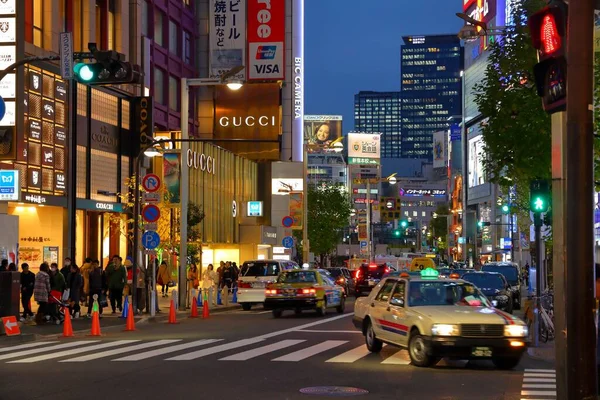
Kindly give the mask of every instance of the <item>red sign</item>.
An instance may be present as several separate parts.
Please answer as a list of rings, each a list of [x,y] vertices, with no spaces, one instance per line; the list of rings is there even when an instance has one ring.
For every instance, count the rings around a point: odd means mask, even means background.
[[[248,81],[285,80],[285,0],[248,0],[247,9],[248,72]]]
[[[142,187],[143,187],[145,191],[150,193],[158,191],[160,187],[161,183],[161,181],[159,177],[155,174],[147,174],[143,177],[142,182]]]
[[[467,11],[471,5],[475,3],[478,0],[463,0],[463,11]]]
[[[15,316],[10,316],[8,317],[2,317],[2,321],[6,335],[9,336],[19,335],[21,334],[19,326]]]
[[[145,206],[144,206],[142,210],[142,216],[145,222],[153,223],[154,222],[158,221],[161,215],[160,210],[156,205],[150,204]]]

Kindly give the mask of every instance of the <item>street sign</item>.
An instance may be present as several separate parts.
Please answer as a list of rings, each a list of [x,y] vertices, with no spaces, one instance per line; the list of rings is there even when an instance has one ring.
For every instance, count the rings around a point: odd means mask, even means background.
[[[143,177],[142,181],[142,185],[145,191],[150,193],[158,191],[160,187],[161,183],[161,181],[159,177],[155,174],[147,174]]]
[[[368,245],[367,241],[361,241],[360,243],[360,247],[362,248],[366,248]]]
[[[294,241],[293,237],[289,236],[287,236],[282,239],[282,244],[285,248],[290,249],[294,247]]]
[[[144,252],[146,255],[155,256],[157,255],[157,251],[155,250],[144,250]]]
[[[8,336],[20,335],[21,334],[20,329],[15,316],[11,316],[7,317],[2,317],[2,323],[4,327],[5,334]]]
[[[282,225],[287,228],[291,227],[294,223],[294,219],[290,216],[285,216],[282,220]]]
[[[160,217],[160,210],[156,205],[150,204],[145,206],[144,206],[142,210],[142,216],[145,222],[150,222],[150,223],[158,221]]]
[[[235,200],[233,200],[232,203],[232,216],[235,218],[237,215],[237,204]]]
[[[156,203],[160,201],[160,193],[143,193],[143,202],[148,203]]]
[[[154,249],[158,247],[160,243],[160,237],[156,231],[146,231],[142,236],[142,244],[144,248],[150,250]]]
[[[144,226],[144,230],[149,231],[156,231],[158,227],[157,228],[157,223],[145,223]]]
[[[60,63],[60,69],[62,78],[68,80],[74,77],[73,47],[72,42],[72,36],[71,32],[62,32],[59,36]]]

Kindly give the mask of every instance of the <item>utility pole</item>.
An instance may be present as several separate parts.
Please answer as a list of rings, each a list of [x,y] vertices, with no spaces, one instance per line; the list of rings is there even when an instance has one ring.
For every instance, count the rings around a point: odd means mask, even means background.
[[[558,399],[597,399],[596,364],[596,330],[594,318],[594,231],[593,196],[594,190],[593,161],[593,116],[592,112],[593,94],[593,56],[594,0],[571,0],[569,5],[567,34],[568,64],[568,73],[567,90],[568,96],[566,109],[567,113],[566,147],[568,164],[566,176],[566,193],[568,206],[566,210],[566,304],[566,332],[557,333],[566,335],[566,389],[559,384]]]

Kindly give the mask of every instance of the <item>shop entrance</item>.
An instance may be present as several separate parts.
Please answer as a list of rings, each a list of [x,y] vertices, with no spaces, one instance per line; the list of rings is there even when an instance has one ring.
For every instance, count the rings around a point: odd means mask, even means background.
[[[78,210],[78,242],[83,244],[83,246],[78,246],[78,254],[80,249],[83,253],[77,255],[77,262],[82,262],[87,257],[99,260],[102,267],[106,267],[113,255],[117,254],[124,258],[127,253],[127,240],[125,228],[125,224],[126,216],[121,214],[105,212]]]

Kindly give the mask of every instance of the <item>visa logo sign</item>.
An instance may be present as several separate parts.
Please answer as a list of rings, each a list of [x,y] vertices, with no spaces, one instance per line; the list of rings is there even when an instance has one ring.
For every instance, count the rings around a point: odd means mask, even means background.
[[[271,60],[275,59],[276,52],[277,50],[277,46],[267,45],[262,45],[257,47],[256,59],[259,60]]]
[[[259,74],[270,74],[279,73],[279,65],[275,64],[274,65],[270,64],[267,64],[263,65],[255,65],[256,73]]]

